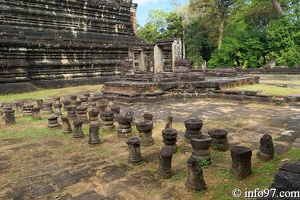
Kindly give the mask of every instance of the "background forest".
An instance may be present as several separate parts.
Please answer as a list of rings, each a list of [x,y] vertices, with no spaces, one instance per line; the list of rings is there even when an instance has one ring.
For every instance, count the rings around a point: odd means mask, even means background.
[[[138,26],[138,36],[142,37],[147,43],[153,44],[157,39],[178,37],[183,38],[186,48],[186,58],[193,62],[194,67],[200,66],[203,60],[207,61],[207,67],[211,68],[230,67],[255,68],[264,67],[271,57],[276,57],[276,66],[294,67],[300,65],[300,0],[190,0],[188,4],[184,5],[179,5],[173,0],[174,8],[172,12],[166,12],[162,10],[151,10],[148,14],[148,19],[144,26]]]

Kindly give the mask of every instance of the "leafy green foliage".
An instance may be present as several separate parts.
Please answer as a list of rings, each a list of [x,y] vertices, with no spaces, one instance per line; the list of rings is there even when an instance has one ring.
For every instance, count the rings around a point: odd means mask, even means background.
[[[139,27],[138,32],[138,36],[144,38],[145,42],[151,44],[155,43],[156,40],[164,38],[169,38],[182,37],[182,32],[183,30],[182,25],[182,21],[180,17],[175,14],[177,13],[172,12],[168,13],[162,10],[150,10],[147,22],[144,27]]]
[[[149,13],[148,21],[144,27],[140,27],[137,34],[148,43],[154,43],[157,39],[179,37],[184,39],[186,50],[186,57],[193,62],[195,66],[199,66],[202,60],[206,60],[209,68],[230,67],[234,67],[238,66],[244,68],[264,67],[271,57],[275,57],[277,66],[287,66],[291,67],[299,65],[300,49],[300,5],[298,1],[294,0],[282,0],[278,1],[262,0],[228,0],[224,1],[214,0],[190,0],[188,5],[178,6],[170,13],[160,10],[154,10]]]

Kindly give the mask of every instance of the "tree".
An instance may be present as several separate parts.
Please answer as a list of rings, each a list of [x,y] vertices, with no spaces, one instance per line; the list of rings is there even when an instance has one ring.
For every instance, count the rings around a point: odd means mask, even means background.
[[[293,66],[300,64],[299,59],[300,55],[299,34],[299,26],[291,22],[290,20],[283,16],[279,20],[275,20],[270,23],[267,27],[266,31],[267,35],[267,48],[268,54],[267,52],[266,58],[268,59],[273,56],[276,58],[276,62],[278,65]]]
[[[211,47],[212,46],[216,46],[218,50],[221,50],[223,37],[223,33],[225,26],[226,21],[229,17],[234,7],[235,1],[236,0],[190,0],[190,7],[191,11],[198,13],[199,13],[200,18],[199,18],[202,22],[206,24],[206,27],[210,29],[210,37],[209,35]]]
[[[147,22],[144,27],[140,27],[137,34],[138,36],[143,38],[147,43],[155,43],[156,40],[164,38],[174,38],[178,37],[182,38],[182,33],[183,29],[182,26],[182,21],[180,17],[175,14],[177,13],[171,12],[168,13],[162,10],[151,10],[148,15],[149,15],[147,21]]]

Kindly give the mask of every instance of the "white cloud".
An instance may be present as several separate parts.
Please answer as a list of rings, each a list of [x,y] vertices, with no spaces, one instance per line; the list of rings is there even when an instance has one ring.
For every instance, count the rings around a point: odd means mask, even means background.
[[[154,3],[156,3],[160,0],[133,0],[134,3],[138,3],[138,5],[146,5],[151,2]]]

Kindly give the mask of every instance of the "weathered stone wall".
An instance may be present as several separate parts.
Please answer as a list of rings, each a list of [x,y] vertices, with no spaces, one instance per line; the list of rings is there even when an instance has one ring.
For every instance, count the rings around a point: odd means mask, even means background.
[[[132,20],[131,8],[136,6],[136,4],[132,4],[132,0],[55,0],[0,0],[0,9],[1,13],[0,24],[0,82],[17,84],[20,82],[29,81],[37,86],[45,86],[45,81],[51,85],[51,80],[55,80],[58,87],[66,83],[86,82],[90,79],[94,82],[101,82],[102,78],[106,80],[108,76],[115,76],[116,72],[116,66],[120,64],[123,59],[128,56],[128,48],[142,45],[142,41],[136,37],[133,29]],[[0,93],[4,93],[0,88]]]

